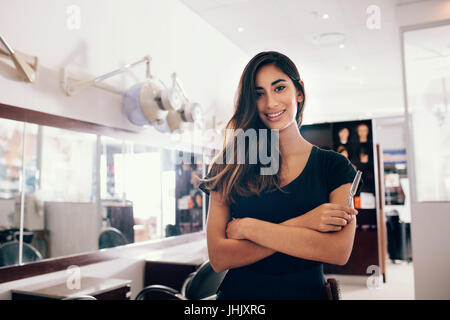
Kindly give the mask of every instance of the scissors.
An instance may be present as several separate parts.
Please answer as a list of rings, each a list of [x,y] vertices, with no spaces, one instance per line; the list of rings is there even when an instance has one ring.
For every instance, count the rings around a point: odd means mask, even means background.
[[[359,184],[361,179],[362,173],[362,172],[358,170],[352,183],[349,196],[347,200],[346,205],[350,206],[350,207],[354,208],[354,203],[353,199],[358,189]],[[353,217],[354,216],[351,216],[351,220]]]

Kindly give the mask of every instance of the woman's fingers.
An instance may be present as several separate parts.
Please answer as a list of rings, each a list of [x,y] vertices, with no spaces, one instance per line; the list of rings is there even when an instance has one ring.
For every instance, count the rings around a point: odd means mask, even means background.
[[[330,202],[329,206],[332,210],[336,210],[343,211],[350,215],[357,215],[358,213],[359,212],[355,209],[350,207],[350,206],[343,205],[331,203]]]
[[[328,222],[329,225],[340,226],[346,226],[349,222],[345,219],[344,218],[330,217],[329,221]]]
[[[327,230],[328,232],[333,231],[341,231],[342,229],[342,227],[340,226],[329,226],[328,230]]]

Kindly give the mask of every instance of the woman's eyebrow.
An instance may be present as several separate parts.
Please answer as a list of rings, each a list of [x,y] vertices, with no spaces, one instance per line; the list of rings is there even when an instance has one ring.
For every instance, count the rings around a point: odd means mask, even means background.
[[[271,86],[278,84],[280,82],[284,82],[282,81],[286,82],[288,80],[282,79],[278,79],[271,83]],[[257,87],[254,89],[258,90],[263,89],[262,87]]]

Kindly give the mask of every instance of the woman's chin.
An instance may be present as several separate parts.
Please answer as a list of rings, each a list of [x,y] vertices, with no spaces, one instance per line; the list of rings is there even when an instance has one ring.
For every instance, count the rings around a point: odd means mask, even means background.
[[[269,129],[282,131],[288,128],[294,124],[295,122],[295,120],[290,122],[284,121],[271,122],[265,121],[266,128],[267,127]]]

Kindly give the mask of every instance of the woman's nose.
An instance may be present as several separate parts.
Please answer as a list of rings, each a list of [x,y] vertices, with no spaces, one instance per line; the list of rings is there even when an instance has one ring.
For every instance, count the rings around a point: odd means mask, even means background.
[[[267,96],[266,103],[266,107],[270,109],[274,108],[278,106],[278,102],[274,95],[270,93],[267,93],[266,98]]]

